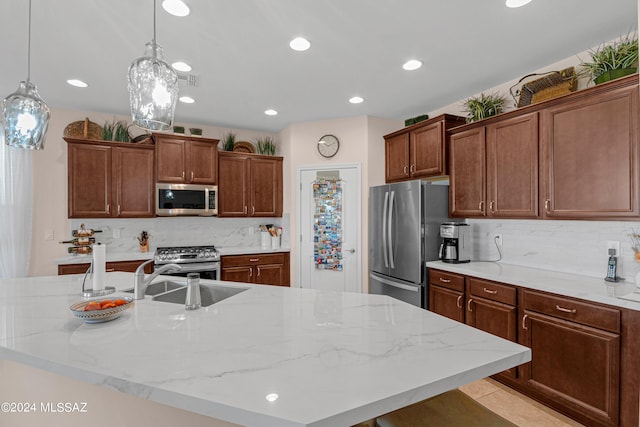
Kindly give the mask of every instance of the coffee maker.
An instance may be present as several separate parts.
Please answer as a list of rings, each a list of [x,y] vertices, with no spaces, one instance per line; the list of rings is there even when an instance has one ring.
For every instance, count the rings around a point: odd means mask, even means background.
[[[440,246],[439,257],[443,262],[452,263],[463,263],[470,262],[471,254],[471,228],[469,224],[458,222],[447,222],[440,225],[440,234],[442,241]]]

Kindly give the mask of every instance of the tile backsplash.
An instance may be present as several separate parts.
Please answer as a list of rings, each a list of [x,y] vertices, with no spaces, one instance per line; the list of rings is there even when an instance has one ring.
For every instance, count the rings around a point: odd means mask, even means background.
[[[143,230],[149,232],[150,252],[161,246],[214,245],[219,248],[230,247],[260,247],[260,234],[257,227],[262,224],[272,224],[283,227],[282,247],[289,247],[289,217],[286,213],[282,218],[228,218],[206,217],[164,217],[133,219],[70,219],[70,229],[78,229],[82,223],[86,228],[99,229],[104,231],[96,235],[97,240],[108,245],[107,250],[114,253],[138,251],[138,242],[136,238]]]
[[[473,259],[494,260],[499,256],[493,240],[494,234],[503,234],[503,263],[602,278],[606,276],[608,256],[607,241],[619,241],[621,248],[618,260],[618,275],[632,281],[640,266],[635,261],[629,238],[632,228],[640,231],[640,222],[602,221],[511,220],[476,220],[470,219],[466,221],[471,224],[474,243]]]

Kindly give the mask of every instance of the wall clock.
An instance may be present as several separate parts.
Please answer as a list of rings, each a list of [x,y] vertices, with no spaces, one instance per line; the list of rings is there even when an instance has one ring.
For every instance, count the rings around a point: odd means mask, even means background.
[[[319,154],[326,158],[330,158],[336,155],[338,151],[340,146],[339,141],[334,135],[323,135],[317,143],[317,147]]]

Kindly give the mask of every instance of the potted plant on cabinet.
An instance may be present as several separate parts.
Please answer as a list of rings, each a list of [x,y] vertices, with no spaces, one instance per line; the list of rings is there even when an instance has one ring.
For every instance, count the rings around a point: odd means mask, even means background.
[[[256,139],[256,143],[257,149],[258,154],[265,155],[274,156],[276,151],[276,146],[275,142],[273,138],[269,136],[263,136],[265,137],[260,137]]]
[[[638,39],[635,34],[634,36],[625,36],[614,42],[600,46],[596,50],[590,51],[591,62],[584,62],[580,64],[583,68],[583,73],[589,75],[590,78],[596,85],[602,83],[622,77],[636,72],[638,64]]]
[[[502,113],[506,99],[503,95],[495,93],[488,94],[482,93],[479,96],[466,99],[463,104],[464,110],[467,114],[466,122],[469,123],[480,120]]]

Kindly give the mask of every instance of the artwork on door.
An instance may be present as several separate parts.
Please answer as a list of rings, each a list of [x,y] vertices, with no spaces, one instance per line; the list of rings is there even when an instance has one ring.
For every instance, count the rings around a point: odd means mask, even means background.
[[[313,182],[313,195],[315,204],[314,221],[314,256],[315,268],[319,270],[329,270],[342,271],[342,192],[341,179],[319,178]]]

